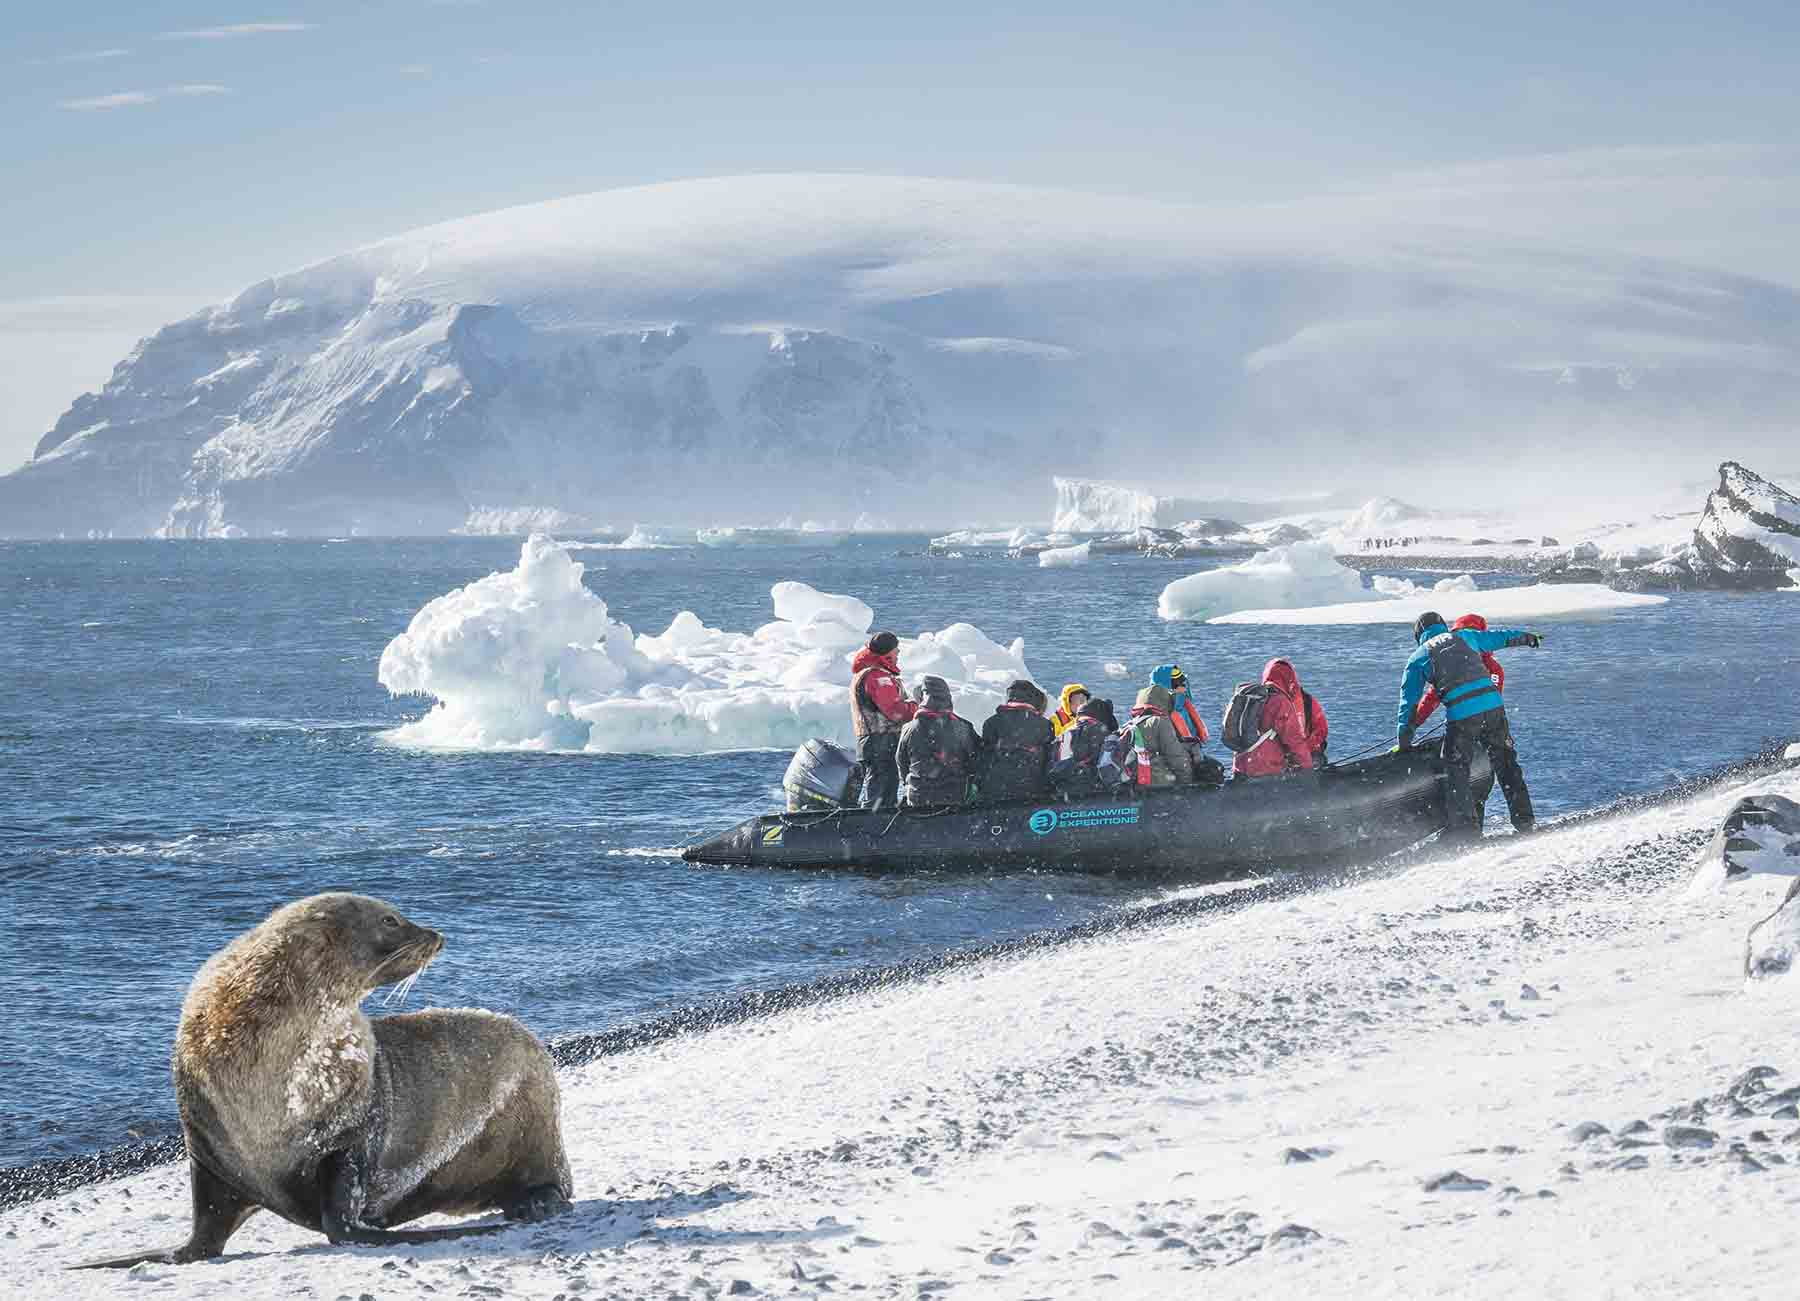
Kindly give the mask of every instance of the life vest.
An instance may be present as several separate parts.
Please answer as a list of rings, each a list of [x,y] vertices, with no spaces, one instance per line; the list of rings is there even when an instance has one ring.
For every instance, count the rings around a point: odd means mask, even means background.
[[[1153,783],[1152,751],[1147,738],[1142,729],[1147,725],[1148,719],[1137,719],[1124,730],[1130,735],[1131,743],[1122,765],[1126,774],[1127,783],[1139,787],[1150,787]]]

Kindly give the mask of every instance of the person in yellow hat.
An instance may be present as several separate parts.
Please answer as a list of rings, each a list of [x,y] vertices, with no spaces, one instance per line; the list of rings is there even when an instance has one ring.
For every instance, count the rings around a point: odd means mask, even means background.
[[[1075,725],[1081,709],[1092,696],[1084,684],[1072,683],[1064,686],[1060,694],[1060,704],[1051,719],[1054,729],[1054,735],[1058,737]]]

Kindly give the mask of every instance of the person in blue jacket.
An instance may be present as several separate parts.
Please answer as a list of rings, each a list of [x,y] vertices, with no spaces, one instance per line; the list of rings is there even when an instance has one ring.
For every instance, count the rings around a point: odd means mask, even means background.
[[[1411,745],[1415,710],[1428,684],[1434,687],[1446,710],[1447,727],[1443,753],[1447,776],[1450,834],[1478,837],[1480,825],[1471,789],[1470,766],[1477,744],[1486,750],[1517,832],[1530,832],[1536,819],[1500,695],[1480,654],[1517,646],[1539,647],[1543,639],[1537,634],[1516,630],[1450,629],[1435,611],[1421,614],[1412,627],[1417,648],[1405,665],[1397,725],[1398,747]]]

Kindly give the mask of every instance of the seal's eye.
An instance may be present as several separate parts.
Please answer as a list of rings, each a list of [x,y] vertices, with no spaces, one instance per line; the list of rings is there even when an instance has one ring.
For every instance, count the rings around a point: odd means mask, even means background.
[[[382,924],[385,928],[392,929],[397,929],[399,926],[399,919],[394,915],[390,914],[384,917]]]

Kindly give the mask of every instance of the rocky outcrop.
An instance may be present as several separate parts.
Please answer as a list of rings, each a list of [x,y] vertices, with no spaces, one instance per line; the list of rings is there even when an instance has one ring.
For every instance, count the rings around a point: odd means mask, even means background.
[[[1620,571],[1612,585],[1627,590],[1771,590],[1800,585],[1800,499],[1733,460],[1719,466],[1720,484],[1710,493],[1691,542],[1677,554],[1641,568]]]

